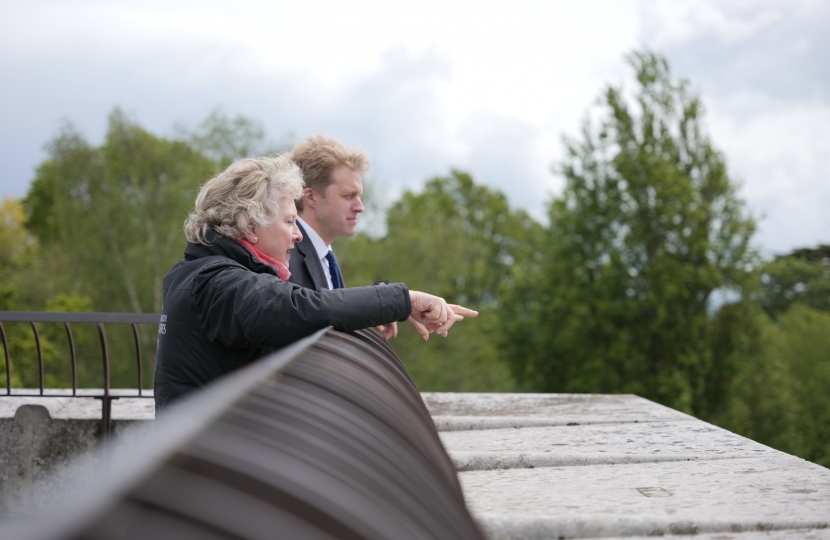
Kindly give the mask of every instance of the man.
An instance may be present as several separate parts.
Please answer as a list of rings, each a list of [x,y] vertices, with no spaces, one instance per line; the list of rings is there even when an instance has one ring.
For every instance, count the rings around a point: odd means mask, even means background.
[[[291,282],[306,288],[318,290],[324,288],[333,289],[345,287],[344,281],[330,244],[338,237],[350,237],[355,234],[358,215],[365,210],[361,200],[362,192],[362,174],[368,170],[368,158],[362,150],[348,148],[334,139],[318,135],[299,142],[291,152],[291,159],[302,169],[306,185],[300,199],[296,201],[298,213],[298,225],[303,238],[296,246],[290,261]],[[384,340],[397,336],[397,323],[377,327]]]

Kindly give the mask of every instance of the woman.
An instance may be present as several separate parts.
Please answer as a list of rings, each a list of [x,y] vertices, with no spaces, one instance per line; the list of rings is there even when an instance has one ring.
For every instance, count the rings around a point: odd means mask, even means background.
[[[313,291],[288,283],[288,264],[295,243],[303,239],[295,223],[297,212],[293,201],[302,194],[303,184],[301,170],[283,155],[275,158],[246,159],[233,164],[202,187],[197,197],[194,211],[185,221],[186,246],[183,260],[172,267],[163,280],[163,307],[159,332],[155,381],[156,411],[161,410],[173,400],[273,351],[328,326],[343,330],[356,330],[409,319],[426,340],[432,331],[445,336],[454,322],[478,313],[460,306],[449,305],[441,298],[408,289],[400,283],[345,289]]]

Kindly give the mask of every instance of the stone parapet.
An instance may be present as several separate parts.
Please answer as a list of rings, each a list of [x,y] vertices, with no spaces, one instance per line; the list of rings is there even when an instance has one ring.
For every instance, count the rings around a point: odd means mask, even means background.
[[[674,410],[632,395],[423,393],[424,398],[455,465],[470,508],[490,539],[608,538],[640,540],[657,536],[718,540],[781,540],[795,538],[830,540],[830,470],[783,453]],[[62,397],[0,397],[0,516],[38,513],[51,505],[55,493],[96,466],[93,448],[98,444],[101,407],[99,400]],[[153,401],[125,396],[113,403],[114,444],[130,444],[152,429]]]
[[[12,516],[37,514],[50,509],[65,488],[95,468],[100,455],[93,451],[100,442],[101,401],[93,398],[68,397],[69,391],[49,390],[50,397],[0,397],[0,516]],[[125,396],[113,402],[112,440],[113,449],[136,440],[153,428],[154,408],[152,399],[127,397],[135,392],[126,392]],[[100,390],[83,389],[78,394],[103,394]],[[32,389],[21,393],[35,393]]]
[[[456,465],[469,507],[491,539],[612,538],[649,538],[674,535],[711,540],[743,540],[799,538],[830,540],[830,471],[647,400],[629,395],[529,394],[423,394],[441,432],[442,440]]]

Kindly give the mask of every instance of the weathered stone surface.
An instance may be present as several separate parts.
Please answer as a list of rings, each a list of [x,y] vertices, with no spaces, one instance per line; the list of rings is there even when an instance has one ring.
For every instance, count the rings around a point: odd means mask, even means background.
[[[696,420],[690,416],[633,395],[547,394],[491,394],[469,393],[422,393],[423,397],[439,431],[449,431],[580,424],[610,424],[634,422]]]
[[[741,457],[756,457],[781,454],[775,450],[702,421],[655,422],[504,429],[446,432],[441,433],[442,441],[456,462],[459,471],[499,468],[634,463]]]
[[[690,540],[793,540],[797,539],[810,540],[830,540],[830,529],[783,529],[785,530],[767,531],[724,532],[714,533],[700,534],[689,537],[673,537],[677,540],[687,539]],[[654,540],[654,537],[640,536],[632,536],[624,537],[614,536],[605,540]],[[665,539],[671,540],[671,537]]]
[[[3,398],[6,402],[15,401],[18,406],[11,417],[0,416],[0,516],[23,515],[36,513],[49,508],[55,498],[66,486],[95,468],[99,455],[93,451],[98,445],[100,438],[100,401],[64,398]],[[112,440],[114,448],[131,443],[152,429],[153,421],[128,419],[123,416],[140,416],[147,419],[146,410],[142,404],[119,415],[112,423]],[[90,417],[84,409],[89,405],[97,405],[97,416]],[[53,417],[49,408],[58,412],[59,417]],[[132,400],[151,404],[153,400]]]
[[[830,470],[790,456],[782,455],[773,457],[580,467],[563,467],[466,472],[459,474],[468,504],[492,538],[585,538],[614,536],[688,534],[804,528],[810,529],[830,526]]]
[[[23,405],[40,405],[46,407],[52,419],[96,419],[100,420],[102,412],[101,400],[93,398],[86,398],[70,397],[71,390],[64,390],[51,389],[46,391],[51,396],[68,396],[66,397],[32,397],[0,396],[0,418],[13,418],[18,408]],[[112,418],[126,420],[154,420],[154,404],[152,391],[145,391],[146,398],[129,397],[137,393],[133,390],[113,390],[112,395],[124,395],[112,402]],[[103,394],[102,389],[78,389],[78,394]],[[26,390],[26,393],[35,393],[37,390]]]
[[[658,535],[699,540],[782,540],[794,538],[830,540],[830,471],[769,448],[696,419],[635,396],[424,393],[424,397],[460,475],[468,503],[491,539],[608,538],[642,540]],[[0,464],[17,459],[11,474],[0,470],[0,515],[20,514],[47,508],[51,497],[67,482],[94,469],[96,457],[88,450],[96,446],[101,409],[99,400],[54,398],[0,398]],[[114,427],[118,440],[128,444],[152,426],[152,399],[121,398],[113,403]],[[49,448],[63,448],[83,457],[75,462],[56,455]],[[44,407],[27,408],[15,418],[22,403]]]
[[[823,524],[806,528],[794,523],[779,523],[774,530],[764,529],[771,525],[760,523],[748,523],[737,525],[730,523],[708,523],[705,529],[692,522],[642,519],[636,516],[614,519],[587,515],[582,519],[575,519],[565,522],[555,519],[516,515],[484,517],[478,520],[485,536],[491,540],[529,540],[584,539],[598,538],[622,540],[641,540],[659,538],[670,540],[765,540],[803,539],[825,540],[830,537]]]
[[[690,461],[705,459],[730,459],[725,457],[702,457],[698,455],[678,454],[652,455],[592,454],[559,454],[508,452],[449,452],[456,471],[460,472],[505,469],[574,466],[585,466],[607,464],[627,464]]]

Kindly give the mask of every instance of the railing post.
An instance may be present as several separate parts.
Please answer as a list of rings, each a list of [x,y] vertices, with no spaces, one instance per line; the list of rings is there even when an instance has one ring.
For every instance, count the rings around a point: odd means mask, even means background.
[[[111,409],[110,386],[110,376],[108,350],[106,336],[103,323],[98,322],[97,327],[101,345],[104,375],[104,382],[103,387],[104,393],[102,399],[101,439],[105,441],[109,438],[111,429]]]
[[[9,350],[7,338],[4,327],[1,320],[0,322],[0,337],[2,337],[5,360],[6,388],[7,395],[11,395],[11,371]]]
[[[111,437],[112,431],[112,401],[120,398],[116,396],[112,396],[107,395],[103,396],[94,397],[102,401],[102,412],[100,430],[100,440],[103,442],[107,441]]]
[[[66,331],[70,349],[72,384],[72,395],[75,396],[77,392],[77,365],[73,334],[72,333],[69,322],[63,322]]]
[[[36,344],[39,372],[39,392],[41,396],[44,395],[44,380],[45,378],[43,357],[41,343],[38,330],[35,322],[30,320],[30,324],[33,331]]]
[[[139,336],[137,328],[135,323],[132,323],[131,326],[134,338],[136,351],[138,383],[138,395],[142,397],[143,389],[143,382],[142,363],[141,350]]]

